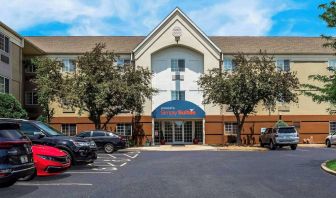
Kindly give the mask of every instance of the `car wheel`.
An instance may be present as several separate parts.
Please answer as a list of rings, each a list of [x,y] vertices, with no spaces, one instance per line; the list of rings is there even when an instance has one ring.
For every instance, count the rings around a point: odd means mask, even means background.
[[[270,140],[270,145],[269,145],[271,150],[275,150],[276,149],[276,145],[274,144],[272,140]]]
[[[59,149],[61,150],[65,153],[66,153],[68,157],[70,162],[70,166],[74,164],[75,164],[72,156],[69,151],[68,151],[64,149]]]
[[[292,145],[290,146],[291,150],[296,150],[297,146],[298,145]]]
[[[25,177],[19,179],[19,181],[29,181],[33,179],[37,176],[37,172],[35,168],[34,174],[33,172],[32,174]]]
[[[331,147],[331,143],[329,139],[327,140],[326,141],[326,145],[329,149]]]
[[[264,147],[266,145],[263,144],[261,139],[259,140],[260,144],[260,147]]]
[[[112,153],[114,150],[114,148],[113,144],[109,143],[108,143],[104,145],[104,149],[105,153]]]
[[[11,180],[9,181],[8,181],[4,183],[0,183],[0,188],[7,187],[11,186],[16,183],[16,180]]]

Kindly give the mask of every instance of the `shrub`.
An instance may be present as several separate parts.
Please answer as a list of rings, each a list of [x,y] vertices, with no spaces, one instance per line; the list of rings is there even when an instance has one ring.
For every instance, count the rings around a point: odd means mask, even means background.
[[[27,113],[22,107],[19,101],[12,95],[8,94],[0,93],[0,117],[3,118],[23,118],[23,119],[27,118]]]

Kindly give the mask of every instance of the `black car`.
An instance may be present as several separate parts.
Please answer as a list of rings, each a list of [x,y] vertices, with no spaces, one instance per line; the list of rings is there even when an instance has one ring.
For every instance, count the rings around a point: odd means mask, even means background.
[[[111,153],[116,150],[125,148],[126,144],[126,142],[124,138],[111,132],[107,131],[100,131],[96,130],[98,131],[85,131],[77,135],[77,137],[85,138],[94,140],[98,148],[98,149],[102,149],[107,153]]]
[[[14,123],[8,122],[0,122],[0,187],[7,187],[12,185],[19,179],[33,174],[35,171],[31,146],[31,141],[24,135],[19,131],[19,125]]]
[[[86,140],[81,138],[65,136],[65,135],[55,129],[44,123],[39,121],[28,120],[18,119],[5,119],[19,124],[21,132],[22,132],[30,138],[33,144],[38,144],[56,147],[69,154],[71,158],[71,164],[82,163],[92,163],[98,157],[96,152],[97,148],[94,141]]]

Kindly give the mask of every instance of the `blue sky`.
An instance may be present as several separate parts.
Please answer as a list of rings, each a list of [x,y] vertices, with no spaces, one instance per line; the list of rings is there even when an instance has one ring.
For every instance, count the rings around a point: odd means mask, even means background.
[[[328,29],[322,20],[317,16],[322,12],[317,7],[322,3],[328,2],[328,0],[140,0],[31,0],[0,0],[2,7],[0,14],[0,20],[21,34],[26,36],[41,35],[51,36],[52,35],[146,35],[177,6],[181,8],[207,35],[226,35],[265,36],[319,36],[322,34],[335,35],[335,30]]]

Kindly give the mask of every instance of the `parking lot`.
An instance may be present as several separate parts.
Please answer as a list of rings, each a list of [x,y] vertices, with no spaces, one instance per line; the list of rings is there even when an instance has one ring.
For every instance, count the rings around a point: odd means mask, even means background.
[[[294,151],[287,148],[274,151],[258,152],[198,151],[160,152],[150,151],[116,152],[111,155],[100,153],[98,159],[93,165],[77,166],[58,176],[52,177],[38,178],[28,182],[20,182],[12,187],[0,190],[1,197],[110,197],[222,197],[263,197],[267,198],[296,197],[333,197],[336,193],[335,183],[336,177],[323,172],[319,167],[322,162],[336,157],[336,148],[299,148]]]

